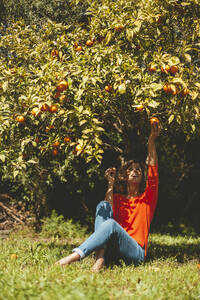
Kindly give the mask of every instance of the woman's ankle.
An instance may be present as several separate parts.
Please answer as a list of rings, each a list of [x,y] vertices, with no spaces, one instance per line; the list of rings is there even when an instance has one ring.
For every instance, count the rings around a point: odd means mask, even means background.
[[[105,258],[101,257],[99,258],[98,258],[92,268],[92,272],[97,273],[103,268],[104,264],[104,259]]]
[[[102,248],[96,251],[96,259],[103,258],[104,258],[104,254],[105,252],[104,248]]]
[[[67,256],[56,262],[57,265],[64,266],[71,264],[71,263],[79,260],[80,259],[80,255],[78,253],[74,252],[73,253],[68,256]]]

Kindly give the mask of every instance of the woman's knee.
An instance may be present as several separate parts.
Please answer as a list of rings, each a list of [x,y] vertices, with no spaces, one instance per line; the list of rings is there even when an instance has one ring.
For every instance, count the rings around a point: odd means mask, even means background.
[[[103,223],[103,225],[105,228],[109,228],[112,234],[113,233],[115,232],[117,227],[117,222],[113,219],[111,218],[107,220]]]
[[[100,210],[103,211],[103,210],[109,212],[112,216],[112,207],[110,203],[104,200],[102,201],[100,201],[96,207],[96,212],[97,214]]]

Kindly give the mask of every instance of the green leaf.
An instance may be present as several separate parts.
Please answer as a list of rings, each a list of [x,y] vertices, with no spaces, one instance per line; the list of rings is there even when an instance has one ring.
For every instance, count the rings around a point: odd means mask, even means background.
[[[36,164],[38,163],[38,161],[31,159],[33,160],[28,160],[27,163]]]
[[[85,125],[83,124],[87,123],[87,120],[81,120],[80,122],[80,126]]]
[[[130,29],[126,29],[126,36],[127,40],[131,42],[133,40],[134,36],[134,31]]]
[[[84,108],[83,107],[82,105],[78,107],[79,114],[80,113],[82,113]]]
[[[195,124],[191,124],[192,132],[195,132],[196,127]]]
[[[180,59],[177,57],[173,56],[172,58],[171,56],[170,62],[171,60],[171,64],[176,65],[180,63]]]
[[[95,140],[97,144],[102,145],[102,140],[97,137],[95,137]]]
[[[162,89],[163,85],[164,84],[158,83],[154,83],[150,84],[150,87],[154,92]]]
[[[179,3],[183,6],[190,6],[191,4],[192,3],[184,2]]]
[[[96,85],[97,79],[93,77],[91,77],[90,80],[91,80],[93,85]]]
[[[141,30],[140,29],[142,24],[140,20],[138,20],[134,22],[134,27],[135,25],[134,32],[137,33]]]
[[[15,170],[13,173],[14,180],[16,178],[19,173],[19,170]]]
[[[190,55],[186,53],[185,52],[184,56],[186,60],[186,61],[191,62],[191,55]]]
[[[98,119],[94,118],[91,120],[96,124],[101,124],[101,123]]]
[[[173,83],[177,83],[182,85],[182,87],[186,88],[187,86],[185,82],[179,77],[175,77],[177,78],[174,78],[170,81]]]
[[[111,31],[108,31],[105,38],[105,46],[106,44],[107,46],[110,41],[112,37],[112,35]]]
[[[6,81],[2,84],[2,88],[4,92],[6,92],[8,88],[8,81]]]
[[[87,134],[93,132],[93,130],[91,129],[86,129],[82,131],[84,133],[82,134]]]
[[[3,162],[5,162],[6,158],[7,157],[3,154],[0,154],[0,160]]]
[[[200,89],[200,83],[198,82],[196,82],[195,85],[196,86]]]
[[[156,108],[160,105],[160,103],[153,100],[151,100],[148,104],[149,107]]]
[[[97,127],[96,129],[97,131],[101,131],[101,132],[105,131],[104,128],[100,127]]]
[[[170,117],[168,119],[168,124],[171,124],[173,121],[175,116],[174,115],[173,113],[171,116],[170,114]]]
[[[198,92],[194,91],[190,92],[190,94],[191,96],[193,101],[196,100],[199,94]]]

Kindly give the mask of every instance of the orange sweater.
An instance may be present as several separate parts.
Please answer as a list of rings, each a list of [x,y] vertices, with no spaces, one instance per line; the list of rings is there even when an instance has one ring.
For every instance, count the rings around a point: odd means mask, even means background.
[[[145,257],[146,255],[150,225],[153,217],[157,202],[158,194],[158,166],[148,166],[148,170],[146,188],[144,193],[137,197],[133,197],[129,199],[122,195],[118,194],[113,194],[113,210],[114,218],[127,232],[130,236],[138,242],[138,244],[145,248]]]

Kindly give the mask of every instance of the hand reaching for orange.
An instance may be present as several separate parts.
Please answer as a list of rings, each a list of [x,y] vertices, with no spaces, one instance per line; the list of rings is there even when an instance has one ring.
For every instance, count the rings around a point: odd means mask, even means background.
[[[116,172],[116,168],[112,167],[114,168],[108,168],[105,172],[105,177],[108,181],[109,184],[114,184]]]
[[[160,132],[161,128],[159,119],[157,117],[153,117],[150,119],[151,131],[151,137],[156,138],[160,135]]]

